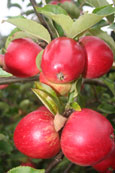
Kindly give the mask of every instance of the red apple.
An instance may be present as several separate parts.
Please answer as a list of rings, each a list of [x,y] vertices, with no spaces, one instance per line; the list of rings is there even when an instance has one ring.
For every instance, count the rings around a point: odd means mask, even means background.
[[[115,147],[114,145],[114,149],[108,156],[108,157],[100,162],[93,166],[93,168],[100,172],[103,172],[109,170],[109,168],[112,168],[113,162],[115,166]]]
[[[83,76],[85,77],[83,78],[96,78],[100,77],[105,74],[109,71],[112,65],[113,61],[113,54],[111,49],[110,48],[104,41],[97,37],[93,36],[85,36],[80,39],[80,43],[83,44],[84,47],[86,51],[87,56],[86,57],[86,62]]]
[[[49,3],[52,4],[56,5],[60,3],[69,2],[73,2],[70,0],[54,0]]]
[[[9,86],[6,84],[2,85],[0,85],[0,90],[3,89],[7,88]]]
[[[113,173],[113,170],[107,170],[102,173]]]
[[[83,71],[84,70],[85,58],[85,53],[83,48],[79,43],[74,40],[70,38],[64,37],[60,37],[53,40],[53,41],[48,44],[43,53],[41,64],[42,70],[46,78],[50,81],[54,83],[68,83],[78,78]]]
[[[40,82],[43,83],[47,84],[48,85],[57,92],[57,94],[61,95],[65,95],[68,94],[72,86],[72,84],[71,83],[61,84],[56,84],[49,81],[41,71],[39,78]]]
[[[62,132],[61,141],[61,147],[64,154],[69,160],[79,165],[83,166],[87,166],[95,164],[99,161],[101,160],[109,154],[112,150],[114,145],[113,134],[113,128],[111,124],[104,116],[99,113],[95,111],[90,109],[85,108],[80,111],[76,111],[71,114]]]
[[[9,45],[6,52],[4,59],[5,66],[7,71],[15,76],[20,77],[30,77],[35,75],[40,72],[39,71],[36,65],[36,58],[38,54],[41,50],[42,48],[31,40],[29,39],[24,39],[20,38],[22,39],[17,39],[12,41]]]
[[[32,158],[43,159],[45,159],[50,158],[54,156],[59,152],[60,148],[60,144],[59,135],[55,130],[54,123],[53,124],[54,116],[50,112],[46,110],[47,111],[37,109],[37,110],[30,113],[21,120],[17,126],[14,133],[14,142],[17,149],[24,154]]]
[[[26,162],[24,163],[25,162],[21,163],[20,167],[21,166],[28,166],[34,168],[35,168],[35,167],[34,163],[30,162]]]

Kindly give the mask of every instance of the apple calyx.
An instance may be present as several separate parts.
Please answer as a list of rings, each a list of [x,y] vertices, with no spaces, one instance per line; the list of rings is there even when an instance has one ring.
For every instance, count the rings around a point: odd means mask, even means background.
[[[62,72],[61,72],[57,74],[57,78],[61,81],[63,81],[64,80],[64,76]]]
[[[60,129],[61,131],[61,129],[64,125],[67,120],[67,118],[63,116],[58,113],[55,115],[54,122],[54,126],[57,133]]]

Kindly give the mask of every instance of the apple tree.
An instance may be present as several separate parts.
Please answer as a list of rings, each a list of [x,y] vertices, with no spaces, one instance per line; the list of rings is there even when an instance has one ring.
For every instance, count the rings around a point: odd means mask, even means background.
[[[0,129],[0,172],[17,173],[23,172],[26,173],[56,173],[60,172],[64,173],[89,172],[113,172],[115,169],[115,141],[114,137],[115,123],[115,57],[115,26],[114,22],[115,4],[114,0],[111,3],[105,0],[79,0],[75,1],[67,0],[57,0],[47,1],[43,0],[38,3],[34,0],[31,0],[27,6],[27,11],[21,11],[21,15],[7,18],[4,22],[14,25],[15,27],[7,37],[3,46],[1,46],[0,57],[0,96],[1,94],[0,105],[1,122]],[[8,8],[16,7],[22,9],[21,5],[8,0]],[[102,30],[104,27],[109,28],[110,32]],[[86,7],[91,10],[86,11]]]

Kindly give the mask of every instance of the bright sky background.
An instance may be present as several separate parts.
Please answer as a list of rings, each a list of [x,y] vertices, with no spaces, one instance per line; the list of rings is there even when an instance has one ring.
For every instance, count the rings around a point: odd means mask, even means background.
[[[21,0],[19,0],[17,1],[23,8],[21,11],[20,10],[20,9],[16,7],[12,7],[11,9],[7,9],[7,0],[1,0],[0,3],[0,34],[3,35],[8,35],[14,27],[14,26],[10,24],[5,22],[6,23],[1,23],[1,21],[6,19],[8,15],[9,16],[15,16],[20,15],[20,12],[21,12],[25,12],[27,8],[26,9],[26,5],[31,1],[27,0],[24,2]],[[91,8],[85,8],[86,11],[91,11]],[[110,29],[104,28],[104,30],[108,30],[106,31],[110,32]],[[10,2],[15,3],[16,3],[16,1],[17,0],[13,0]],[[108,0],[109,3],[112,3],[112,0]]]

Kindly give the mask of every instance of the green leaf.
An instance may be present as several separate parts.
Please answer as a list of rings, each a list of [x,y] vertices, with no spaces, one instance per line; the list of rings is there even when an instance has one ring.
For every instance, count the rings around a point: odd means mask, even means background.
[[[66,105],[66,109],[70,108],[72,103],[75,102],[77,97],[80,92],[82,82],[82,78],[80,78],[74,82],[73,83],[71,89],[69,93],[68,101]]]
[[[27,16],[32,15],[30,14],[34,14],[34,10],[28,10],[23,13],[24,14]]]
[[[1,140],[6,141],[7,139],[7,138],[4,134],[0,133],[0,142]]]
[[[113,24],[109,25],[109,29],[110,28],[114,30],[115,30],[115,23],[111,23]]]
[[[110,4],[105,0],[86,0],[85,2],[92,6],[93,7],[97,7],[95,8],[100,7]]]
[[[10,5],[10,9],[12,7],[16,7],[20,9],[22,9],[22,7],[17,3],[13,3],[11,4]]]
[[[45,93],[45,92],[38,89],[34,89],[34,87],[32,90],[35,94],[41,101],[45,106],[46,107],[47,107],[50,112],[54,115],[56,115],[58,111],[57,105],[55,103],[52,99],[53,98],[49,97],[49,95]]]
[[[70,105],[70,109],[71,108],[77,111],[81,111],[81,109],[80,105],[76,102],[72,102]]]
[[[22,7],[17,3],[12,3],[8,1],[7,6],[8,8],[15,7],[19,7],[17,8],[22,9]]]
[[[106,78],[107,79],[103,79],[103,82],[106,84],[113,94],[115,97],[115,86],[114,82],[110,79]]]
[[[114,21],[114,14],[113,14],[111,15],[110,15],[106,17],[109,23],[115,22]]]
[[[11,35],[7,40],[6,45],[6,49],[8,45],[11,41],[12,41],[16,39],[23,38],[30,38],[34,40],[38,39],[37,38],[30,34],[23,31],[17,31],[17,32]]]
[[[0,151],[7,153],[9,153],[13,150],[13,146],[12,148],[11,144],[8,144],[10,143],[2,140],[0,142]]]
[[[41,13],[42,12],[46,13],[47,15],[47,13],[58,14],[63,14],[68,15],[66,11],[58,5],[54,5],[49,4],[47,5],[43,6],[45,7],[36,7],[36,10]]]
[[[80,9],[74,4],[76,3],[66,1],[63,3],[58,4],[65,10],[66,10],[68,14],[69,14],[71,18],[78,18],[80,15]]]
[[[91,28],[95,28],[93,29],[97,28],[100,28],[106,26],[108,26],[108,22],[105,20],[103,19],[100,21]]]
[[[13,29],[7,38],[5,44],[5,46],[6,50],[9,44],[12,40],[13,35],[17,32],[22,31],[18,28],[14,28],[16,29]]]
[[[55,102],[56,106],[58,109],[58,113],[62,113],[63,109],[62,104],[57,95],[55,91],[49,86],[40,82],[35,82],[36,89],[38,89],[44,92],[50,97],[51,97],[51,99]]]
[[[5,71],[1,68],[0,69],[0,77],[9,77],[13,75]]]
[[[37,55],[36,60],[36,64],[40,72],[42,71],[41,66],[42,55],[44,50],[41,50],[39,54]]]
[[[80,34],[86,31],[98,22],[104,17],[102,16],[101,16],[94,14],[89,14],[87,13],[83,15],[79,17],[80,18],[76,20],[73,24],[71,28],[71,33],[70,31],[69,37],[74,38]]]
[[[56,23],[60,25],[67,36],[68,36],[69,32],[70,34],[72,23],[73,25],[73,20],[67,15],[66,14],[61,12],[62,13],[57,13],[57,14],[53,11],[48,11],[46,8],[46,6],[42,8],[37,7],[36,9],[39,13],[43,14],[48,17],[55,21]]]
[[[112,5],[108,5],[106,6],[97,8],[93,10],[93,14],[94,13],[98,15],[100,15],[107,16],[112,14],[115,13],[115,7],[112,7]]]
[[[99,29],[90,29],[89,32],[90,34],[98,37],[105,41],[110,47],[112,50],[115,57],[115,43],[111,36],[110,36],[105,32]]]
[[[98,106],[98,110],[104,113],[109,114],[115,113],[115,106],[112,105],[107,103],[103,103]]]
[[[55,22],[54,21],[54,25],[60,37],[64,36],[64,32],[61,26],[59,25]]]
[[[46,28],[44,27],[40,24],[32,20],[26,19],[19,16],[20,17],[10,18],[7,20],[5,21],[12,24],[16,26],[23,31],[24,31],[29,34],[32,35],[32,36],[45,41],[48,43],[51,41],[50,35]]]
[[[8,173],[45,173],[45,170],[43,169],[35,169],[31,167],[25,166],[21,166],[14,168],[8,171]]]

